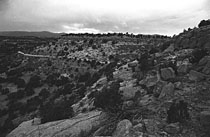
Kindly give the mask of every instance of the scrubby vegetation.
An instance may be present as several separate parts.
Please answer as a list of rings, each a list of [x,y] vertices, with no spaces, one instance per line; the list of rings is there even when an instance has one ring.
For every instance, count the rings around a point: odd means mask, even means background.
[[[122,96],[119,92],[120,84],[119,86],[119,81],[115,81],[111,83],[103,88],[100,92],[96,92],[94,95],[94,106],[98,108],[101,108],[108,112],[115,113],[120,112],[118,111],[122,110]]]

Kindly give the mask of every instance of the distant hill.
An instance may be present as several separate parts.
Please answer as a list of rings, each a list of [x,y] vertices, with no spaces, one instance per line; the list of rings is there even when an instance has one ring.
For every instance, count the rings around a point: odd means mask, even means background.
[[[37,30],[37,32],[23,31],[0,31],[0,36],[13,36],[17,37],[26,36],[43,37],[61,37],[59,36],[66,34],[64,33],[54,33],[46,31],[42,31],[38,32]]]

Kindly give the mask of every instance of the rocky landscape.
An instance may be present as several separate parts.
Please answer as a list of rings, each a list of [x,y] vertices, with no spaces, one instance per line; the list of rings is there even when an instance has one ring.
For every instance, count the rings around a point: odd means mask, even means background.
[[[65,34],[58,38],[22,37],[0,37],[0,63],[0,136],[15,137],[62,137],[66,136],[71,137],[210,137],[210,28],[209,24],[205,22],[201,22],[198,28],[188,29],[179,34],[172,37],[157,35],[138,35],[118,33],[98,34]]]

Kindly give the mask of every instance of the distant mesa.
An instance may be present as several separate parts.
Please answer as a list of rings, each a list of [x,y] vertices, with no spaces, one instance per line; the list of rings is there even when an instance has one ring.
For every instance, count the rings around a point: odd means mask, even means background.
[[[28,38],[28,36],[35,37],[59,37],[65,34],[66,33],[54,33],[46,31],[39,31],[41,32],[37,31],[33,31],[35,32],[29,31],[0,31],[0,36],[8,36],[19,37],[23,37],[27,36]]]

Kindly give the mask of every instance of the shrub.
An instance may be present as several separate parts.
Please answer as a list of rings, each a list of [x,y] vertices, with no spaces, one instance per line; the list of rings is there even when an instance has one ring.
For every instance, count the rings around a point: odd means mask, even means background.
[[[41,90],[39,94],[39,97],[43,98],[41,99],[46,99],[48,96],[49,98],[50,92],[45,88]]]
[[[22,99],[25,95],[24,91],[22,90],[18,90],[17,92],[13,92],[9,94],[8,95],[9,100],[15,100]]]
[[[8,88],[3,89],[1,90],[1,94],[4,95],[8,94],[10,92]]]
[[[94,97],[94,105],[95,107],[104,109],[106,111],[114,113],[120,111],[122,107],[122,96],[119,92],[119,90],[120,86],[119,81],[115,81],[106,86],[99,92],[95,92]]]
[[[169,47],[171,43],[172,42],[168,41],[164,43],[160,46],[161,51],[163,51]]]
[[[41,86],[41,78],[39,76],[35,75],[36,76],[32,76],[30,79],[28,85],[27,83],[27,87],[34,88]]]
[[[71,92],[75,85],[72,83],[67,83],[69,84],[65,84],[62,89],[61,92],[62,95],[65,95],[71,93]]]
[[[15,79],[14,83],[20,88],[26,87],[24,86],[26,85],[24,80],[20,78],[16,78],[18,79]]]
[[[139,60],[140,65],[140,69],[144,74],[147,70],[148,72],[148,70],[150,67],[148,61],[149,63],[149,55],[147,52],[142,54],[140,59]]]
[[[0,117],[1,117],[7,114],[8,112],[8,110],[6,109],[0,109]]]
[[[25,89],[25,95],[27,96],[31,96],[35,93],[33,89],[33,88],[28,87],[26,88]]]
[[[72,106],[68,103],[69,101],[65,99],[61,100],[60,100],[55,103],[53,101],[47,102],[48,103],[40,107],[40,113],[41,119],[41,123],[45,123],[47,122],[59,120],[68,118],[72,116],[73,115],[73,111],[71,107],[69,106]]]
[[[67,84],[69,81],[68,77],[60,76],[57,80],[55,84],[57,86],[61,86]]]
[[[55,84],[56,84],[57,79],[59,78],[59,74],[55,73],[51,73],[53,74],[48,75],[45,81],[47,82],[45,83],[47,83],[51,86]]]
[[[192,63],[198,63],[204,56],[208,55],[208,54],[207,50],[203,49],[194,49],[191,56],[189,60],[191,64]]]
[[[152,47],[149,52],[151,54],[153,54],[159,52],[159,50],[157,48],[153,47]]]
[[[89,45],[92,45],[94,41],[92,40],[94,39],[90,39],[89,41]]]
[[[167,121],[168,123],[183,122],[183,121],[188,119],[190,118],[189,116],[188,107],[188,103],[184,102],[183,100],[179,100],[179,101],[174,100],[172,104],[167,112],[168,116],[167,117]]]
[[[198,25],[199,28],[205,26],[210,25],[210,20],[202,20]]]
[[[92,75],[88,72],[86,72],[86,73],[80,76],[78,80],[78,82],[86,82],[88,79],[89,81],[89,79],[91,76]]]

